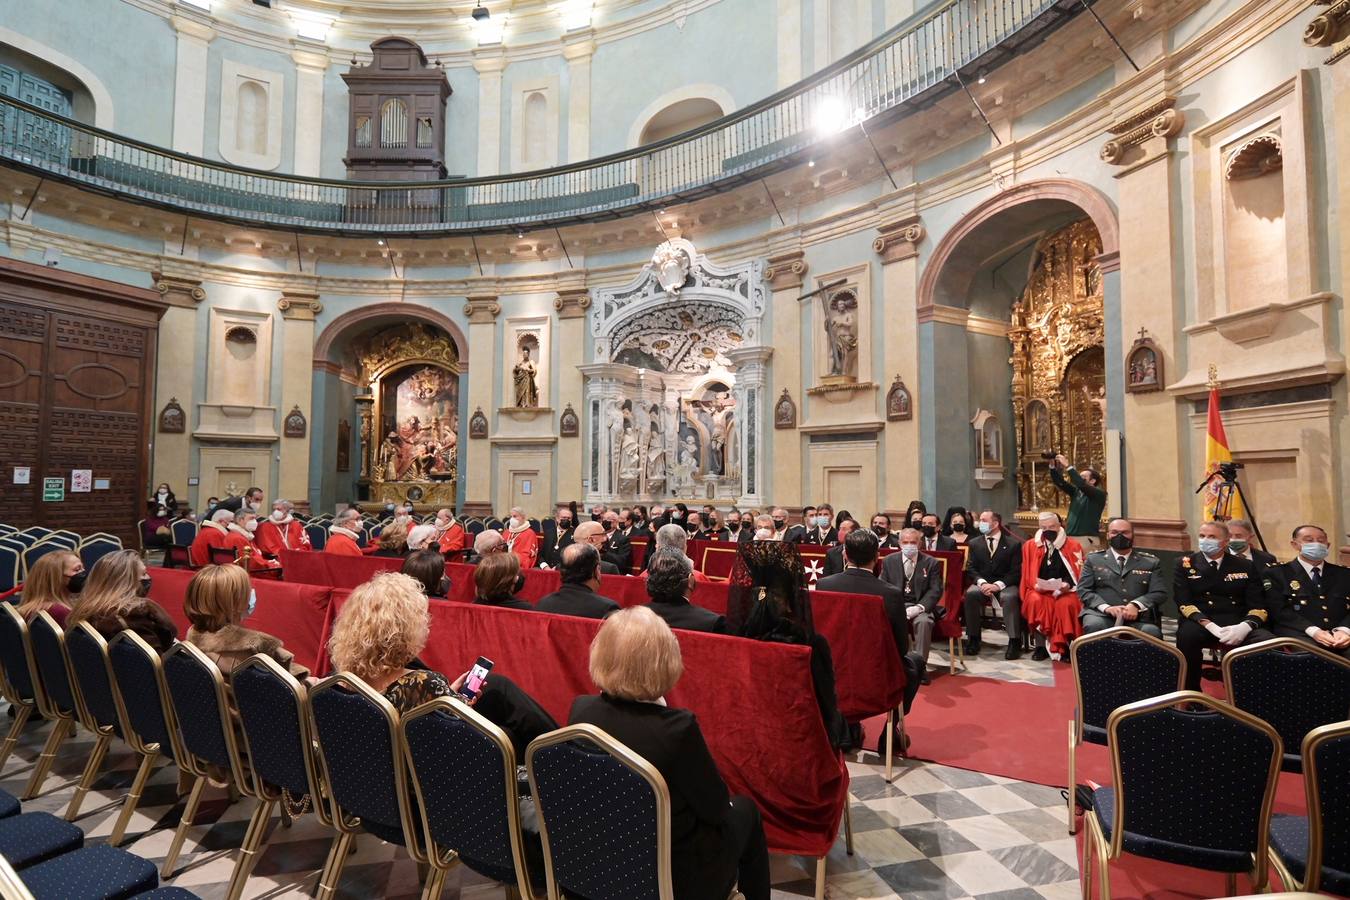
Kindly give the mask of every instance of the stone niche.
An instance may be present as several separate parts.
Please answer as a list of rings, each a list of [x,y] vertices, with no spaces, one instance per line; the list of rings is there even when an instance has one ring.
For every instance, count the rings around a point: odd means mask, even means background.
[[[200,439],[258,442],[270,442],[278,439],[275,407],[271,404],[271,374],[273,318],[269,313],[213,307],[210,311],[210,323],[208,331],[208,368],[206,400],[199,405],[199,424],[194,436]]]

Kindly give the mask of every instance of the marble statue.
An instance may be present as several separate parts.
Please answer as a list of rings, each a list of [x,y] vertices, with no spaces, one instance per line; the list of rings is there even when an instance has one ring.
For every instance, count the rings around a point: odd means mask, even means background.
[[[537,367],[530,357],[530,348],[522,345],[521,349],[522,359],[514,366],[513,373],[515,406],[519,408],[536,408],[539,404],[538,388],[536,380]]]
[[[648,493],[664,488],[667,476],[665,438],[660,422],[660,408],[654,403],[649,410],[650,419],[648,440],[645,457],[645,477],[646,489]]]
[[[738,472],[737,424],[735,416],[735,401],[729,392],[721,392],[714,402],[712,412],[712,427],[710,431],[711,455],[717,455],[718,473],[725,477],[734,477]]]
[[[396,431],[390,431],[382,443],[379,452],[379,463],[382,481],[398,481],[400,473],[401,440]]]
[[[618,483],[620,492],[627,494],[634,493],[643,470],[641,450],[635,431],[631,424],[626,424],[621,434],[619,444],[619,462]]]
[[[825,313],[825,329],[828,341],[829,359],[829,375],[856,378],[858,363],[857,357],[858,345],[857,297],[850,291],[841,291],[829,300]]]

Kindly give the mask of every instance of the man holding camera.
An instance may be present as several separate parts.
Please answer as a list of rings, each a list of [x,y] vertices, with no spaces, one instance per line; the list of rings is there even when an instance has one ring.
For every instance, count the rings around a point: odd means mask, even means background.
[[[1099,536],[1100,520],[1106,504],[1107,492],[1100,487],[1101,476],[1094,468],[1088,468],[1079,473],[1063,454],[1055,454],[1050,465],[1050,477],[1055,486],[1070,497],[1065,533],[1078,540],[1085,549],[1094,550],[1102,546]]]

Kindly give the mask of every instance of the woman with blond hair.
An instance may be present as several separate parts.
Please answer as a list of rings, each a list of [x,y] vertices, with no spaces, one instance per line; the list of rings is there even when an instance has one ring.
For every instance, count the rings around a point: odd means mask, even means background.
[[[513,595],[520,589],[521,564],[518,557],[512,553],[507,552],[485,555],[474,569],[476,593],[475,604],[534,611],[534,605]]]
[[[409,530],[408,523],[397,518],[392,522],[385,526],[379,537],[376,550],[372,555],[378,557],[403,557],[407,555]]]
[[[418,581],[401,573],[383,573],[354,589],[336,617],[328,650],[335,670],[353,674],[384,695],[402,714],[436,697],[456,695],[464,684],[464,673],[452,683],[441,672],[409,668],[409,663],[425,649],[429,635],[428,601]],[[495,668],[470,706],[503,729],[511,739],[518,758],[523,760],[525,748],[533,738],[557,728],[556,722],[532,698]]]
[[[164,609],[147,598],[152,583],[145,565],[135,550],[123,550],[104,555],[93,567],[67,619],[67,628],[86,621],[107,640],[124,630],[131,629],[161,654],[171,648],[177,637],[177,627]]]
[[[20,597],[13,601],[18,604],[17,611],[26,621],[31,622],[39,612],[46,611],[58,625],[64,627],[76,595],[82,590],[85,579],[84,566],[79,556],[73,552],[63,550],[47,553],[31,566]]]
[[[238,665],[259,652],[270,657],[301,680],[308,675],[308,670],[294,662],[293,656],[277,637],[244,627],[240,622],[252,615],[257,600],[247,571],[236,565],[210,565],[196,572],[187,586],[184,611],[191,624],[185,639],[196,646],[213,661],[227,678]]]
[[[747,900],[768,900],[770,895],[768,854],[759,812],[752,799],[730,795],[691,711],[668,707],[665,697],[684,673],[679,643],[669,626],[650,609],[639,605],[609,615],[590,646],[589,673],[601,694],[576,698],[571,709],[570,724],[588,723],[599,727],[651,763],[662,774],[671,795],[671,867],[676,900],[693,900],[727,896],[734,883]]]

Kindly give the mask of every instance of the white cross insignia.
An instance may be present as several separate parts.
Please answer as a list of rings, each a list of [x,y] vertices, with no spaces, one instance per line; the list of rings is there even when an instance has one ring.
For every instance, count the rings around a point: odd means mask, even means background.
[[[806,573],[809,577],[809,582],[814,585],[818,579],[823,573],[823,567],[818,560],[811,560],[805,567]]]

